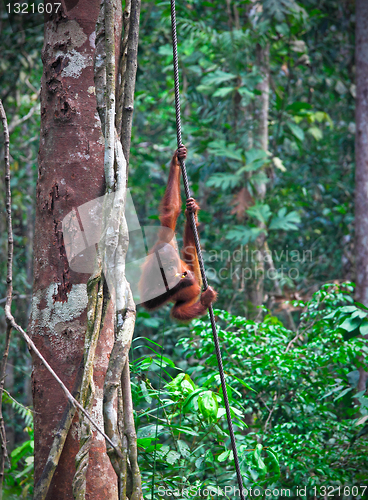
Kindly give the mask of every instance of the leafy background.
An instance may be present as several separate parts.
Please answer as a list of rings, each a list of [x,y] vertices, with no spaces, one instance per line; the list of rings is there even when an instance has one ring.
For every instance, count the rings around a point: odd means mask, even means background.
[[[187,166],[193,192],[200,205],[200,235],[211,283],[221,292],[216,307],[229,394],[245,485],[250,486],[285,488],[307,487],[307,498],[313,498],[315,487],[333,486],[331,497],[342,498],[342,487],[367,486],[367,399],[356,391],[360,352],[366,352],[366,341],[356,335],[367,332],[366,308],[353,302],[353,222],[355,109],[354,60],[354,3],[348,0],[264,0],[259,3],[248,0],[187,0],[177,5],[184,141],[189,151]],[[166,309],[150,314],[139,308],[132,360],[132,378],[141,465],[146,498],[160,498],[159,488],[220,487],[235,483],[234,468],[210,331],[205,319],[186,326],[172,324]],[[12,33],[1,3],[1,33],[0,92],[11,123],[11,157],[15,247],[15,315],[22,324],[27,324],[32,280],[32,242],[40,116],[37,102],[41,75],[42,26]],[[165,189],[169,160],[176,146],[169,1],[152,1],[142,3],[142,10],[129,185],[142,226],[157,223],[157,209]],[[32,456],[33,444],[29,357],[25,345],[13,335],[3,403],[12,461],[6,475],[7,498],[30,498],[32,491]],[[251,320],[247,279],[242,279],[241,268],[248,265],[246,253],[263,234],[274,261],[281,293],[276,293],[274,280],[265,278],[265,307],[260,324]],[[257,126],[262,76],[255,48],[268,46],[270,59],[269,144],[267,153],[261,149]],[[0,246],[3,256],[6,244],[4,211],[0,218]],[[1,260],[0,298],[5,296],[5,259]],[[345,497],[368,497],[362,489],[346,491]],[[257,186],[267,184],[265,198],[257,197]],[[0,311],[0,324],[4,332],[4,317]]]

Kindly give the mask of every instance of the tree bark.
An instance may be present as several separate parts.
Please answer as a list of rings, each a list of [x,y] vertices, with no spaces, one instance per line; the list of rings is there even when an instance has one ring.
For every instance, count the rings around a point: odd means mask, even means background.
[[[260,148],[267,152],[268,148],[268,127],[269,105],[269,46],[267,43],[265,47],[257,46],[257,61],[259,69],[263,77],[257,88],[261,91],[257,105],[258,105],[256,116],[258,124],[257,139]],[[264,298],[264,285],[265,265],[264,250],[265,236],[263,232],[256,240],[253,247],[256,251],[251,254],[255,256],[254,260],[250,263],[253,275],[250,285],[247,292],[249,300],[249,317],[257,321],[261,320],[262,314],[261,306]],[[256,185],[258,200],[264,200],[266,193],[266,183]],[[262,229],[266,226],[260,221],[258,226]]]
[[[29,328],[33,341],[70,390],[72,390],[83,354],[84,335],[86,330],[87,282],[89,275],[74,272],[69,268],[62,232],[62,220],[73,209],[104,194],[103,140],[100,120],[96,111],[93,66],[95,46],[95,27],[99,9],[99,0],[79,0],[75,7],[47,18],[45,22],[45,37],[42,57],[44,66],[41,96],[41,138],[40,143],[34,252],[34,273],[33,304]],[[39,479],[47,459],[56,429],[67,403],[63,392],[38,359],[33,356],[33,393],[35,416],[35,483]],[[86,498],[100,498],[117,499],[117,479],[107,455],[104,439],[95,434],[90,451]],[[75,457],[79,447],[79,429],[76,415],[46,498],[56,500],[69,500],[73,499],[72,482],[75,471]],[[94,375],[96,394],[91,415],[102,425],[102,390],[109,356],[113,343],[113,311],[111,307],[105,319],[97,348]]]
[[[368,2],[364,0],[356,0],[356,46],[355,50],[356,84],[356,129],[355,152],[356,163],[355,206],[355,248],[356,270],[356,300],[368,306]],[[360,376],[358,386],[358,391],[365,390],[368,374],[363,367],[359,368]]]

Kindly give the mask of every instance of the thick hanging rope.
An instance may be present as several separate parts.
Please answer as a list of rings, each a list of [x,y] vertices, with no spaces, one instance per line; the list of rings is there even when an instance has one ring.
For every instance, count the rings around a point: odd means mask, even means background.
[[[209,305],[209,314],[211,323],[214,342],[222,389],[228,424],[236,471],[241,500],[245,500],[243,489],[242,479],[237,451],[228,398],[220,348],[216,325],[212,305]],[[180,104],[179,79],[177,45],[176,20],[175,7],[175,0],[171,0],[171,16],[172,32],[173,54],[173,62],[175,89],[176,124],[177,134],[177,144],[179,148],[182,144],[181,127]],[[202,277],[204,290],[208,289],[208,284],[205,272],[204,264],[194,214],[191,212],[190,217],[200,269]],[[191,196],[185,164],[183,160],[179,159],[181,167],[186,198],[190,198]]]

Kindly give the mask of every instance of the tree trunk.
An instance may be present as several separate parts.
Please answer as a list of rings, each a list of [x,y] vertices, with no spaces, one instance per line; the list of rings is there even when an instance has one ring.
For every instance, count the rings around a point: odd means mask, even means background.
[[[356,73],[356,140],[355,145],[356,167],[355,204],[355,247],[356,269],[356,300],[368,306],[368,2],[364,0],[356,0],[356,38],[355,61]],[[365,390],[368,373],[360,367],[360,377],[358,385],[358,391]]]
[[[68,12],[62,11],[46,19],[44,44],[42,58],[44,66],[41,95],[41,139],[40,143],[34,251],[34,275],[33,302],[29,330],[35,344],[67,386],[72,390],[83,354],[84,337],[86,329],[87,283],[89,275],[74,272],[69,268],[62,233],[62,220],[73,209],[104,194],[103,140],[100,121],[96,109],[93,63],[95,47],[95,27],[99,9],[99,0],[81,0]],[[33,356],[33,393],[35,416],[35,483],[40,478],[59,422],[67,402],[61,389],[37,358]],[[87,498],[117,500],[117,479],[106,453],[105,440],[95,434],[90,452],[87,479]],[[72,482],[75,471],[75,457],[79,447],[79,429],[76,415],[46,498],[56,500],[69,500],[73,499]],[[112,313],[111,307],[104,323],[96,353],[94,372],[96,394],[92,415],[103,428],[102,403],[103,384],[114,337]]]
[[[257,46],[257,61],[259,69],[263,76],[262,80],[256,88],[262,92],[257,103],[258,107],[256,114],[258,124],[257,139],[260,148],[267,152],[268,148],[268,127],[269,105],[269,47],[268,43],[265,47]],[[264,275],[265,271],[264,267],[264,249],[265,237],[262,233],[254,243],[254,247],[251,253],[254,257],[250,263],[253,275],[250,282],[247,292],[249,300],[249,317],[257,321],[261,320],[262,314],[261,307],[264,297]],[[263,201],[266,193],[266,183],[257,184],[257,199]],[[263,228],[264,224],[259,221],[259,227]]]

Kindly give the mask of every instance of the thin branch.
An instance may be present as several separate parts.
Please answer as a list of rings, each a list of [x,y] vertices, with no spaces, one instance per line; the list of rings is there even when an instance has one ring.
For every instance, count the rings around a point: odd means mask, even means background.
[[[139,22],[140,16],[141,0],[131,0],[130,24],[128,38],[127,57],[125,75],[125,79],[122,83],[124,86],[124,99],[122,115],[121,130],[121,134],[120,139],[122,144],[124,155],[129,167],[129,161],[131,138],[132,125],[134,106],[134,96],[137,67],[137,61],[139,34]]]
[[[22,408],[22,410],[24,410],[33,414],[35,413],[33,409],[24,405],[17,400],[5,389],[3,389],[3,393],[5,393],[10,400],[12,400],[16,407]]]
[[[4,152],[5,174],[6,207],[7,232],[8,240],[7,265],[7,288],[5,310],[6,317],[11,314],[11,306],[13,289],[12,282],[13,249],[14,242],[13,241],[12,221],[11,204],[10,170],[10,166],[9,137],[9,133],[5,111],[2,103],[0,99],[0,117],[2,121],[4,136]]]
[[[19,299],[23,300],[32,298],[31,297],[31,295],[27,295],[14,293],[12,296],[12,300]],[[0,304],[5,303],[7,300],[7,298],[5,297],[1,299],[0,300]]]
[[[30,110],[28,113],[21,118],[15,120],[10,123],[9,128],[9,134],[11,134],[17,126],[21,125],[23,123],[33,116],[33,115],[38,107],[39,107],[39,103],[37,102]],[[39,91],[37,96],[38,97],[39,95]]]
[[[117,131],[119,137],[121,137],[123,108],[125,97],[125,88],[127,60],[128,50],[128,40],[130,24],[131,6],[131,0],[126,0],[125,8],[123,14],[123,32],[124,34],[121,41],[120,51],[119,70],[119,80],[120,84],[118,86],[117,93],[116,114],[116,118],[115,123]]]
[[[79,400],[81,404],[88,412],[92,411],[95,394],[95,388],[93,380],[93,372],[96,349],[103,321],[103,312],[104,296],[103,292],[104,284],[104,280],[101,274],[101,262],[98,254],[97,261],[97,267],[99,268],[96,274],[89,279],[87,286],[88,301],[87,316],[87,330],[85,335],[84,348],[84,368]],[[81,500],[85,498],[86,490],[86,479],[89,462],[89,453],[93,436],[91,427],[83,416],[79,414],[79,429],[80,433],[79,437],[80,447],[75,459],[76,469],[72,483],[74,497]]]
[[[115,471],[123,488],[127,481],[126,474],[126,452],[119,434],[118,425],[116,403],[116,399],[118,392],[121,374],[125,365],[129,363],[128,354],[134,329],[135,319],[135,305],[130,292],[129,301],[126,311],[121,313],[121,318],[113,348],[110,356],[108,368],[104,384],[104,403],[103,408],[105,428],[107,433],[110,437],[123,451],[124,460],[120,460],[116,457],[114,451],[107,449],[108,454]],[[123,405],[123,411],[125,416],[126,409]]]
[[[265,435],[271,418],[275,409],[276,409],[278,398],[276,394],[275,393],[274,399],[274,403],[272,408],[269,412],[268,418],[267,419],[265,423],[264,432]],[[267,408],[268,410],[268,407]]]
[[[297,334],[295,336],[288,344],[285,350],[285,353],[287,353],[290,349],[293,344],[298,340],[301,335],[302,335],[303,331],[302,331],[298,328]]]
[[[316,320],[316,317],[313,321],[306,325],[305,326],[303,318],[302,320],[298,326],[296,333],[296,334],[293,338],[288,344],[284,352],[287,353],[295,342],[300,338],[307,328],[311,328],[314,324]],[[303,310],[306,311],[308,306]]]
[[[261,401],[264,405],[268,412],[271,412],[272,411],[262,397],[258,396]]]
[[[131,469],[132,481],[132,492],[130,496],[130,500],[140,500],[142,497],[141,476],[138,464],[137,439],[133,414],[133,404],[132,400],[130,376],[129,362],[127,361],[124,367],[121,378],[121,384],[123,395],[124,421],[124,433],[127,439],[129,460]],[[134,314],[134,321],[135,319],[135,312]]]
[[[105,136],[105,152],[104,163],[106,187],[106,192],[111,193],[114,187],[114,157],[115,135],[115,34],[114,27],[115,9],[114,0],[105,0],[105,42],[106,64],[106,109]]]
[[[277,273],[274,263],[271,251],[270,251],[267,240],[264,243],[264,254],[266,258],[264,259],[270,270],[275,278],[272,279],[274,286],[275,291],[277,295],[282,296],[282,292],[279,281],[276,277]],[[290,310],[284,310],[288,321],[288,325],[289,329],[295,331],[296,327],[293,319]]]
[[[0,500],[2,497],[2,489],[4,474],[5,462],[8,458],[6,443],[6,434],[2,411],[2,396],[5,380],[6,367],[9,351],[12,326],[8,319],[8,315],[11,314],[11,306],[13,289],[12,284],[13,243],[11,204],[10,173],[9,133],[7,119],[5,111],[1,99],[0,101],[0,118],[2,122],[4,139],[4,154],[5,176],[6,215],[7,225],[8,246],[7,259],[7,286],[5,312],[7,323],[5,345],[0,368],[0,443],[1,447],[0,454]]]

